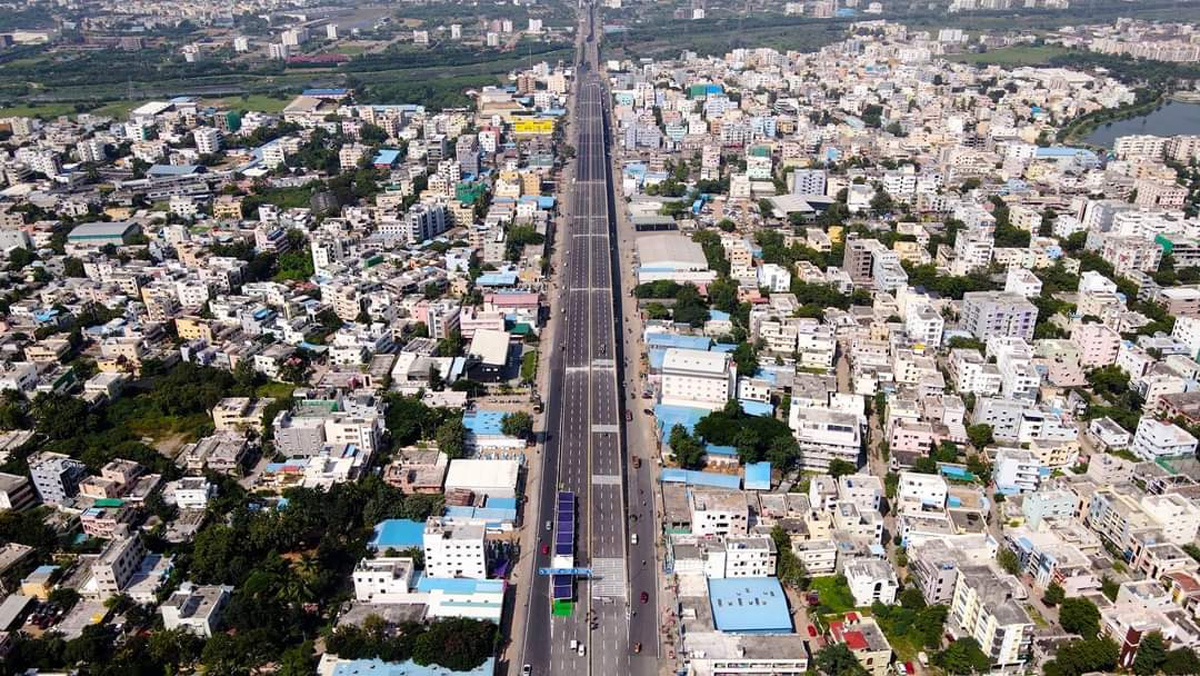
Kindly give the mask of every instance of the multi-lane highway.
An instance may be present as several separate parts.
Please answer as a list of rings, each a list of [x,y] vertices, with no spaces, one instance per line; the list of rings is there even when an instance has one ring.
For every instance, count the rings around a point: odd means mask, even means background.
[[[540,499],[526,517],[538,531],[537,568],[550,566],[550,556],[542,553],[542,544],[551,544],[556,491],[572,491],[577,495],[575,557],[577,567],[592,569],[591,579],[577,579],[574,610],[566,616],[552,613],[550,578],[541,575],[533,580],[521,653],[534,674],[608,674],[651,673],[655,672],[657,602],[652,517],[638,518],[639,542],[632,545],[627,524],[644,511],[635,486],[626,495],[627,478],[624,427],[625,413],[621,383],[624,356],[617,335],[623,329],[615,309],[621,297],[619,277],[613,274],[618,258],[612,210],[612,182],[608,149],[605,88],[599,72],[594,8],[586,5],[581,12],[580,56],[574,85],[573,140],[577,154],[567,201],[568,219],[555,239],[561,262],[557,295],[551,301],[556,345],[549,345],[550,375],[549,392],[545,392],[547,437],[542,458]],[[570,648],[573,640],[584,646],[583,654]]]

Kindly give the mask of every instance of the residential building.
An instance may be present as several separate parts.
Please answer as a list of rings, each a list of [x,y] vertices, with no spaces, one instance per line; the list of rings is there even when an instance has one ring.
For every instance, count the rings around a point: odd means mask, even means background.
[[[485,529],[480,526],[451,526],[438,517],[431,517],[426,523],[423,536],[423,544],[425,556],[425,575],[432,578],[461,578],[486,579],[488,570],[487,548],[485,542]]]
[[[62,506],[77,494],[79,485],[86,477],[86,465],[63,454],[46,451],[29,458],[30,476],[34,487],[43,503],[53,506]]]
[[[185,581],[159,608],[163,618],[164,628],[168,631],[183,629],[197,636],[209,639],[218,628],[222,614],[230,598],[232,587],[213,585],[196,585]]]
[[[1133,453],[1146,460],[1155,460],[1161,457],[1188,455],[1194,455],[1197,447],[1197,439],[1187,432],[1173,423],[1160,421],[1150,416],[1143,416],[1140,420],[1130,448]]]
[[[1013,585],[1021,586],[1020,582],[1011,578],[1002,580],[990,567],[971,565],[959,569],[946,627],[952,637],[974,637],[994,667],[1016,667],[1025,663],[1031,657],[1034,625],[1028,613],[1014,596]]]
[[[722,408],[736,392],[736,367],[728,353],[674,348],[665,351],[661,371],[661,403],[667,405],[682,406],[715,410]]]
[[[1022,296],[1000,292],[972,292],[964,294],[960,325],[981,341],[993,336],[1017,337],[1032,341],[1038,313],[1037,308]]]

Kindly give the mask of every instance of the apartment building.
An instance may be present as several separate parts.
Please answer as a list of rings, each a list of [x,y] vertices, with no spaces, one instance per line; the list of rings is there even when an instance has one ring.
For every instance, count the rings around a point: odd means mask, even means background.
[[[1048,477],[1050,473],[1049,468],[1043,467],[1039,456],[1028,450],[1011,448],[1002,448],[997,451],[993,466],[993,478],[997,492],[1007,495],[1036,491],[1043,476]]]
[[[970,565],[985,565],[995,560],[997,545],[988,535],[969,535],[950,538],[932,538],[910,544],[908,550],[910,563],[909,568],[910,579],[922,593],[928,605],[949,605],[953,599],[960,568]]]
[[[228,603],[233,588],[228,586],[212,585],[196,585],[186,582],[160,606],[165,630],[183,629],[197,636],[209,639],[218,628],[221,616]]]
[[[949,371],[956,390],[960,393],[972,393],[982,397],[998,394],[1003,384],[1003,377],[996,365],[987,362],[976,349],[956,348],[951,350],[948,361]]]
[[[896,495],[896,502],[900,505],[910,504],[921,507],[931,507],[940,508],[945,506],[948,498],[949,484],[941,475],[904,471],[899,473]]]
[[[1144,272],[1151,273],[1157,270],[1161,261],[1163,250],[1160,244],[1135,236],[1115,237],[1109,236],[1104,238],[1102,247],[1100,252],[1103,259],[1111,264],[1116,275],[1122,277],[1132,277],[1137,272]]]
[[[857,606],[869,606],[876,602],[886,605],[894,605],[899,586],[894,570],[888,561],[876,559],[859,559],[847,563],[843,568],[843,573]]]
[[[750,536],[691,536],[675,536],[672,542],[676,573],[701,573],[708,579],[770,577],[775,575],[777,563],[777,552],[772,538],[760,535]]]
[[[1192,543],[1200,529],[1200,507],[1190,500],[1177,493],[1168,493],[1160,495],[1146,495],[1141,498],[1140,503],[1143,510],[1156,522],[1164,540],[1169,543],[1179,546]]]
[[[277,414],[273,424],[274,443],[277,451],[289,457],[311,457],[319,454],[329,445],[354,445],[364,453],[373,454],[379,449],[384,433],[383,415],[363,415],[329,410],[321,411],[307,408],[300,412],[285,411]]]
[[[991,336],[1019,337],[1032,342],[1038,312],[1036,307],[1022,296],[1000,292],[973,292],[964,294],[960,325],[981,341]]]
[[[801,451],[801,464],[806,469],[821,471],[828,469],[829,463],[836,459],[844,460],[857,466],[862,445],[860,421],[857,415],[824,408],[793,406],[789,412],[789,424],[795,436]]]
[[[917,303],[911,302],[906,306],[905,319],[905,332],[915,341],[933,347],[940,346],[945,322],[941,314],[928,303]]]
[[[842,269],[848,274],[855,285],[869,285],[872,281],[876,258],[892,254],[880,241],[873,239],[850,239],[846,242]]]
[[[688,495],[691,518],[691,532],[698,536],[744,536],[748,534],[749,507],[744,493],[736,491],[727,491],[693,488]]]
[[[1071,328],[1070,342],[1078,348],[1080,366],[1085,369],[1090,369],[1115,363],[1120,348],[1121,340],[1120,334],[1110,327],[1101,323],[1077,323]]]
[[[1197,439],[1183,429],[1172,423],[1158,420],[1149,416],[1143,416],[1140,420],[1129,449],[1140,458],[1152,461],[1162,457],[1194,455],[1197,447]]]
[[[63,454],[46,451],[29,458],[30,476],[34,487],[43,503],[54,506],[61,506],[78,494],[79,484],[86,478],[87,470],[84,464]]]
[[[423,543],[425,555],[425,575],[432,578],[459,578],[486,579],[488,574],[484,526],[468,525],[453,526],[438,517],[431,517],[426,523],[423,535]]]
[[[109,541],[102,550],[99,556],[92,564],[91,570],[93,586],[89,591],[93,591],[99,598],[104,599],[120,594],[130,583],[148,552],[139,535],[134,534]]]
[[[998,441],[1019,444],[1039,442],[1069,443],[1078,439],[1078,430],[1073,421],[1063,413],[1040,407],[1026,400],[991,397],[982,397],[977,400],[972,419],[972,424],[989,424],[993,429],[993,435]]]
[[[31,484],[28,478],[14,474],[0,473],[0,511],[9,510],[22,511],[34,505],[37,499]]]
[[[730,355],[726,353],[677,348],[672,348],[665,351],[661,371],[661,404],[715,410],[723,408],[736,391],[736,368]]]
[[[363,558],[356,566],[352,576],[355,592],[355,598],[358,602],[379,604],[388,603],[402,603],[408,601],[416,573],[413,559],[406,557]]]
[[[971,565],[961,568],[957,577],[946,626],[950,634],[957,638],[964,637],[974,638],[996,668],[1017,667],[1026,662],[1031,655],[1034,625],[1027,612],[1014,596],[1012,585],[1021,585],[1016,579],[1003,580],[987,566]]]
[[[885,676],[891,672],[892,650],[890,644],[875,619],[855,612],[846,614],[842,619],[829,621],[829,631],[831,643],[844,645],[854,656],[864,671],[871,676]]]

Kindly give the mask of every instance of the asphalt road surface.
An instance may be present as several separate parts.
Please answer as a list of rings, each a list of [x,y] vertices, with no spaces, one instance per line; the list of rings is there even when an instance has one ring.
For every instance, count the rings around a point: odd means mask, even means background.
[[[570,215],[555,244],[563,254],[558,293],[551,303],[559,344],[548,346],[551,374],[549,391],[544,394],[547,424],[541,496],[528,522],[538,530],[537,567],[548,567],[550,557],[541,553],[542,544],[552,544],[552,533],[545,525],[553,520],[556,491],[569,490],[577,494],[576,566],[593,570],[592,578],[576,581],[576,607],[569,617],[556,617],[551,614],[550,578],[538,575],[532,583],[522,653],[533,674],[653,674],[656,670],[656,593],[653,527],[639,522],[639,545],[629,546],[628,515],[643,510],[639,502],[627,506],[625,495],[627,473],[621,376],[625,361],[616,335],[623,329],[616,311],[622,292],[613,272],[619,258],[612,214],[612,188],[606,116],[607,93],[598,68],[594,7],[583,7],[580,26],[587,38],[582,44],[575,83],[574,144],[576,149],[575,180],[570,189]],[[585,645],[585,655],[569,649],[572,639]]]

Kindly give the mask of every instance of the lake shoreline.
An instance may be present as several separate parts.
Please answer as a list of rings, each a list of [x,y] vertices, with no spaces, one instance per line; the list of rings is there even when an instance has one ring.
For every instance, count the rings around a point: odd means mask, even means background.
[[[1171,95],[1165,95],[1138,110],[1129,110],[1130,114],[1095,125],[1088,129],[1080,129],[1071,137],[1088,146],[1110,150],[1116,138],[1129,135],[1150,134],[1159,136],[1200,135],[1200,95],[1190,93],[1186,96],[1176,93]]]

